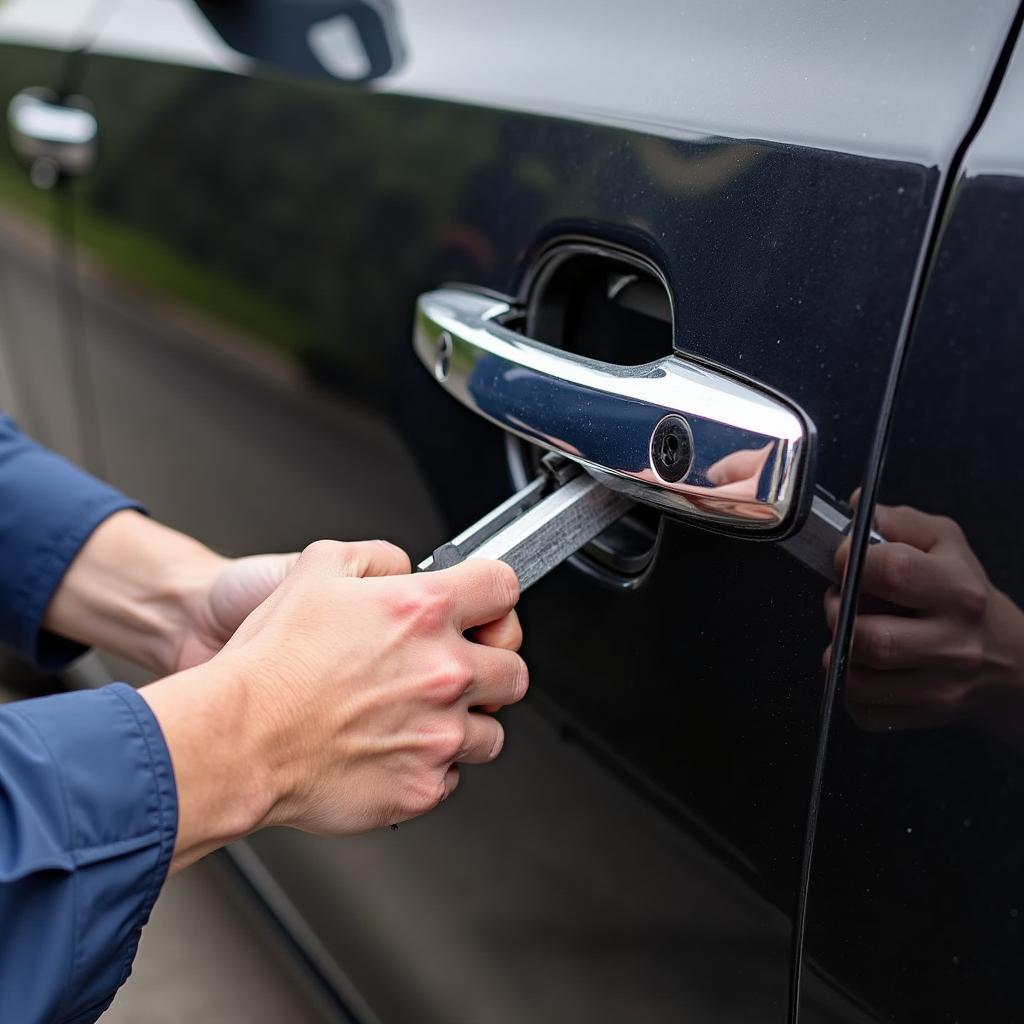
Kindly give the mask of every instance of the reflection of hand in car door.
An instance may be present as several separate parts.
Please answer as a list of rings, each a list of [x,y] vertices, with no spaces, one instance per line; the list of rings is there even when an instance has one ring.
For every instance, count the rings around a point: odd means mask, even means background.
[[[876,527],[889,543],[871,546],[864,565],[861,610],[856,621],[845,691],[846,707],[856,724],[871,731],[933,727],[959,720],[970,722],[1008,741],[1024,745],[1024,614],[1009,597],[993,586],[957,523],[910,507],[877,506]],[[840,601],[838,588],[830,588],[825,597],[825,611],[830,629],[835,627]],[[846,540],[836,554],[837,578],[842,578],[850,551]],[[826,665],[832,647],[825,650]]]
[[[756,501],[761,480],[774,445],[770,443],[758,449],[744,449],[730,453],[708,467],[706,476],[713,486],[709,488],[691,488],[691,500],[699,506],[702,500],[701,491],[714,501],[709,507],[716,508],[730,507],[741,511],[745,518],[770,518],[771,510],[757,507]]]

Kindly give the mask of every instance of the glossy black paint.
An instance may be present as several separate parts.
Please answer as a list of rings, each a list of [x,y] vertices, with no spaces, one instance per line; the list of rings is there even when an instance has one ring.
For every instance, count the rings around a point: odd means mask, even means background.
[[[499,996],[481,982],[464,1019],[512,1020],[526,1015],[535,989],[549,1006],[537,1018],[584,1019],[610,1006],[622,1015],[641,1000],[647,1019],[671,1018],[681,1002],[722,1003],[737,959],[756,980],[736,1003],[736,1012],[784,1012],[788,936],[783,922],[793,899],[825,635],[817,580],[778,551],[723,541],[671,526],[648,584],[631,594],[600,589],[568,570],[537,588],[523,608],[535,689],[530,722],[510,717],[509,782],[489,792],[496,807],[457,801],[437,818],[364,842],[375,850],[372,869],[348,848],[281,833],[252,841],[366,999],[386,1019],[452,1020],[451,972],[462,969],[486,978],[496,961],[525,982]],[[510,291],[550,235],[580,230],[644,249],[672,283],[676,308],[729,323],[730,346],[676,318],[681,341],[722,363],[733,363],[812,406],[818,421],[847,420],[846,442],[822,446],[835,489],[852,484],[870,432],[870,411],[830,388],[836,366],[860,360],[856,303],[893,322],[902,310],[898,282],[919,243],[910,229],[888,256],[889,275],[873,275],[878,253],[864,249],[865,296],[838,290],[840,238],[859,251],[863,219],[849,196],[866,174],[889,219],[922,219],[929,179],[916,169],[885,163],[859,169],[851,158],[746,146],[742,172],[695,201],[657,184],[650,161],[698,161],[721,146],[636,138],[618,130],[388,97],[320,93],[309,86],[188,72],[163,108],[135,112],[125,100],[138,69],[117,59],[93,58],[81,87],[112,123],[141,126],[137,137],[109,137],[111,159],[98,170],[84,209],[225,270],[286,310],[302,311],[299,358],[330,400],[360,398],[389,419],[447,519],[429,535],[420,516],[427,496],[396,485],[386,533],[422,553],[509,493],[501,436],[457,410],[413,358],[409,338],[414,297],[434,283],[454,278]],[[312,439],[280,453],[299,476],[284,493],[269,444],[258,441],[265,473],[212,493],[204,478],[240,461],[231,433],[241,428],[263,439],[262,414],[233,412],[179,364],[160,372],[134,331],[118,343],[104,316],[89,324],[109,473],[127,489],[146,495],[159,515],[233,549],[302,544],[318,532],[346,535],[340,508],[363,530],[380,531],[384,510],[357,489],[374,468],[340,479]],[[695,954],[692,835],[710,844],[758,898],[755,950]],[[202,405],[218,452],[204,457],[199,436],[171,475],[146,453],[177,444],[129,430],[124,394],[139,394],[151,417],[155,401],[143,381],[166,383],[170,373],[182,377],[162,430],[180,438],[195,431]],[[622,837],[603,836],[601,858],[588,850],[593,824],[616,777],[668,812],[686,852],[663,850],[623,806],[611,819]],[[352,889],[392,890],[414,869],[423,880],[405,899],[413,923],[353,927]],[[800,332],[782,338],[774,298],[810,276]],[[555,773],[573,780],[562,807],[544,801],[508,810],[520,785],[542,788]],[[744,308],[714,297],[727,268],[743,264],[758,282]],[[811,221],[789,203],[812,180],[839,200],[828,215]],[[710,887],[701,916],[710,924],[735,914],[735,897]],[[460,922],[464,936],[431,962],[423,957],[432,931]],[[462,879],[483,864],[501,865],[501,883],[467,896]],[[405,935],[408,985],[395,985],[396,927]],[[248,511],[268,482],[276,489],[266,525]],[[303,506],[319,491],[317,512],[287,519],[279,502]],[[769,344],[736,344],[756,316]],[[664,636],[686,635],[678,664],[665,658]],[[651,928],[659,935],[657,953],[627,936]],[[216,141],[224,125],[235,125],[229,159]],[[552,727],[576,748],[563,752],[544,738]],[[278,223],[280,197],[299,193],[288,218]],[[864,373],[862,387],[877,393],[884,370]],[[297,166],[317,175],[308,190],[296,189]],[[764,261],[764,238],[775,236],[781,256]],[[644,909],[624,934],[623,919],[631,902]],[[531,166],[539,184],[524,188],[519,176]],[[382,461],[385,452],[371,439],[365,454]],[[249,168],[262,153],[272,154],[256,176]],[[431,130],[410,136],[410,127],[428,118]],[[816,340],[834,337],[831,360]],[[820,255],[810,274],[801,252]],[[518,916],[502,924],[510,896]],[[453,193],[447,207],[437,193],[440,184]],[[589,622],[616,624],[596,636]],[[729,946],[748,943],[733,927]],[[737,623],[751,641],[736,645]]]
[[[808,958],[837,971],[882,1020],[1014,1021],[1024,1012],[1024,873],[1024,826],[1018,812],[1024,792],[1019,691],[1012,685],[997,692],[991,665],[961,668],[952,683],[938,664],[928,663],[911,679],[909,671],[889,673],[895,707],[865,731],[865,711],[839,712],[834,726],[810,904]],[[965,157],[922,306],[897,409],[880,500],[955,520],[994,586],[1019,607],[1024,601],[1024,557],[1017,513],[1024,491],[1017,455],[1024,390],[1024,297],[1020,268],[1024,263],[1024,146],[1019,128],[1024,101],[1024,55],[1019,46],[992,109]],[[983,650],[1013,648],[1023,634],[1024,616],[1009,618],[1009,635],[985,635]],[[992,630],[987,608],[976,629]],[[964,645],[950,623],[947,643]]]
[[[25,420],[40,439],[78,461],[87,461],[89,445],[83,426],[80,388],[82,354],[70,322],[68,302],[72,290],[59,287],[66,268],[56,227],[59,210],[54,194],[34,191],[6,144],[6,134],[0,144],[0,399],[0,404]],[[60,79],[66,60],[63,54],[0,44],[0,93],[4,102],[31,82],[53,87]]]
[[[672,293],[677,347],[773,386],[805,408],[820,431],[818,482],[843,495],[859,482],[937,180],[971,119],[1010,21],[1011,4],[935,7],[697,4],[685,9],[650,0],[595,13],[569,4],[494,9],[484,24],[454,3],[409,5],[402,20],[406,64],[369,93],[248,68],[238,75],[152,57],[153,40],[100,30],[71,84],[95,103],[105,145],[98,171],[71,192],[85,308],[76,338],[90,356],[106,474],[147,501],[154,514],[230,552],[297,546],[316,536],[385,535],[422,555],[509,492],[502,437],[442,394],[414,359],[409,339],[414,296],[452,278],[513,293],[549,239],[571,232],[620,243],[656,262]],[[727,540],[670,523],[642,586],[616,591],[566,566],[533,590],[522,607],[534,687],[527,705],[508,714],[509,746],[499,765],[468,775],[456,801],[398,832],[338,843],[282,832],[257,837],[251,846],[314,931],[337,987],[366,1020],[784,1020],[788,950],[828,633],[820,610],[824,584],[774,547]],[[850,786],[826,808],[803,1010],[817,1020],[862,1020],[865,1002],[916,1020],[897,985],[879,990],[881,943],[867,927],[845,944],[846,914],[861,912],[843,830],[863,797]],[[901,920],[923,933],[921,906]]]

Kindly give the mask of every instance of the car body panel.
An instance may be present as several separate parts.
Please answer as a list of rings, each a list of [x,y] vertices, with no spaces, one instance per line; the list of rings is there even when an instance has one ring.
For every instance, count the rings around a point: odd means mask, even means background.
[[[71,339],[67,302],[73,291],[66,287],[68,264],[59,224],[61,210],[57,195],[34,189],[4,138],[0,144],[0,404],[25,424],[41,440],[70,457],[84,461],[92,456],[83,434],[80,379],[84,362]],[[68,58],[63,48],[67,35],[51,48],[7,44],[3,40],[14,33],[6,11],[0,11],[0,90],[5,111],[8,99],[25,87],[40,86],[56,90],[64,77]]]
[[[848,984],[885,1020],[1013,1020],[1024,1005],[1022,942],[1024,825],[1018,812],[1023,781],[1019,701],[1014,686],[989,709],[992,666],[950,672],[920,657],[885,675],[895,709],[861,708],[865,686],[848,688],[853,712],[839,708],[833,724],[809,906],[807,956],[829,970],[843,962]],[[952,519],[993,584],[1018,608],[1004,620],[976,619],[978,626],[1003,621],[1009,636],[996,633],[985,640],[983,650],[1006,650],[1024,635],[1024,553],[1019,542],[1018,511],[1024,492],[1017,454],[1024,372],[1024,138],[1020,130],[1024,96],[1024,50],[1019,43],[991,110],[964,157],[908,354],[880,495],[880,502]],[[937,649],[967,642],[952,612]],[[950,571],[963,573],[969,586],[968,563],[952,562]]]
[[[737,3],[606,8],[526,4],[487,13],[437,3],[397,9],[402,55],[394,73],[361,90],[257,65],[226,50],[189,3],[118,4],[98,28],[72,87],[93,102],[104,138],[97,171],[72,187],[82,300],[79,339],[88,350],[106,474],[163,519],[230,553],[298,547],[317,536],[387,536],[420,557],[510,493],[503,435],[451,401],[416,361],[410,342],[415,296],[449,279],[514,293],[544,246],[567,233],[625,246],[657,264],[671,293],[676,347],[777,389],[804,408],[819,428],[818,483],[844,495],[860,480],[938,183],[976,111],[1012,18],[1013,5],[918,5],[897,15],[884,5],[747,9]],[[567,565],[533,589],[521,605],[534,688],[525,706],[507,713],[508,746],[497,766],[467,775],[457,798],[428,819],[351,842],[269,831],[248,845],[314,935],[321,964],[363,1018],[389,1021],[634,1020],[780,1020],[785,1018],[790,939],[822,684],[824,582],[774,546],[727,539],[666,522],[653,569],[640,587],[609,587]],[[824,959],[805,996],[823,1020],[864,1020],[846,963]]]

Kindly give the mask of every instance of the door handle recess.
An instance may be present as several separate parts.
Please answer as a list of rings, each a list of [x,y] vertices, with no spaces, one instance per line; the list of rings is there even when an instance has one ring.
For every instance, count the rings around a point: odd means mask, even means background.
[[[96,159],[98,122],[82,97],[72,97],[63,103],[57,102],[56,94],[45,88],[29,88],[17,94],[8,105],[8,129],[12,147],[16,153],[32,166],[33,178],[41,184],[52,184],[57,172],[73,175],[85,174],[92,169]]]
[[[642,501],[724,532],[767,539],[786,536],[799,528],[807,514],[812,496],[813,425],[796,405],[763,387],[674,354],[640,366],[620,366],[582,357],[522,336],[502,322],[517,312],[510,301],[466,289],[447,288],[423,294],[418,300],[414,344],[419,357],[445,389],[471,409],[514,434],[582,464],[605,485]]]

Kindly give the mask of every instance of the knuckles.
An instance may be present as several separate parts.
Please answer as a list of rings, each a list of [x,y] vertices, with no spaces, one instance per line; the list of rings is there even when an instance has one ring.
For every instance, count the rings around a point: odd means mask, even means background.
[[[424,729],[422,735],[424,757],[430,769],[440,765],[445,767],[458,760],[463,753],[467,740],[466,726],[462,716],[448,715]]]
[[[949,516],[942,515],[934,517],[937,532],[946,539],[966,544],[966,539],[960,524]]]
[[[412,576],[395,588],[389,603],[389,610],[393,618],[414,634],[425,635],[439,632],[450,619],[451,611],[451,598],[445,589],[422,576]]]
[[[913,567],[913,558],[910,547],[898,542],[892,544],[879,546],[877,559],[880,578],[887,593],[896,598],[907,592],[912,579]]]
[[[444,657],[437,657],[424,677],[424,689],[426,697],[432,702],[444,707],[452,705],[464,695],[472,680],[472,670],[468,663],[457,655],[452,654]]]
[[[367,542],[380,552],[382,562],[386,562],[396,574],[409,574],[412,570],[411,561],[408,554],[403,549],[388,541],[379,539]]]
[[[435,769],[433,772],[424,772],[422,776],[413,780],[407,788],[400,803],[401,816],[407,818],[415,817],[429,813],[443,802],[447,794],[446,784],[443,774],[439,777]]]
[[[897,642],[893,629],[872,619],[869,619],[858,627],[864,659],[872,666],[882,668],[893,665],[897,657]]]
[[[305,546],[298,557],[298,564],[321,564],[336,557],[337,553],[344,546],[341,542],[323,539],[319,539]]]
[[[989,594],[989,590],[983,581],[972,575],[963,577],[957,584],[955,600],[957,609],[967,620],[975,622],[981,620],[984,616],[987,609]]]
[[[958,675],[970,678],[981,672],[985,661],[983,645],[979,638],[971,637],[957,644],[946,656],[950,669]]]
[[[446,766],[458,760],[465,751],[467,736],[465,726],[457,722],[453,722],[439,732],[435,739],[435,752],[439,761]]]
[[[948,721],[959,716],[965,699],[965,693],[963,688],[950,684],[931,689],[922,701],[922,708],[935,716],[936,722],[943,722]]]

